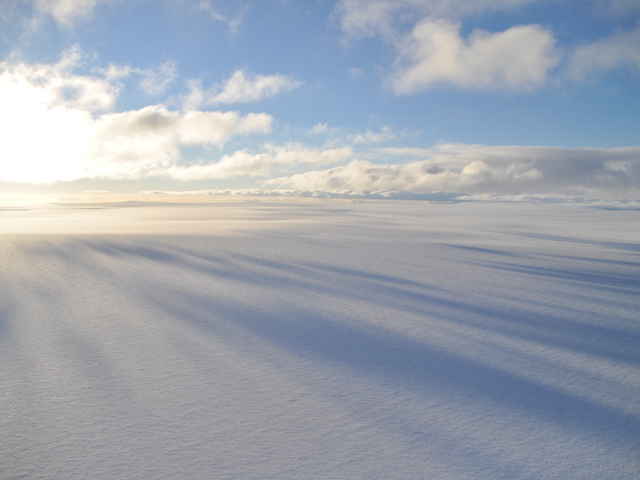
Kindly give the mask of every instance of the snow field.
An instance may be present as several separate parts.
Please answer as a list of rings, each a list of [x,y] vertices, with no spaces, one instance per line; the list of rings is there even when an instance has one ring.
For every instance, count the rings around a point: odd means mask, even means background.
[[[567,205],[501,204],[287,203],[283,204],[62,206],[0,211],[0,364],[0,478],[83,479],[333,478],[526,479],[633,479],[640,469],[640,212]]]

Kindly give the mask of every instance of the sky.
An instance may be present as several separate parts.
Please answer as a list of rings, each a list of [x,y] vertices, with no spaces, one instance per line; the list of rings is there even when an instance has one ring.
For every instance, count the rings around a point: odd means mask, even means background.
[[[213,194],[425,198],[438,194],[602,198],[640,198],[640,3],[636,0],[307,0],[216,1],[212,0],[2,0],[0,19],[0,195],[75,194]]]

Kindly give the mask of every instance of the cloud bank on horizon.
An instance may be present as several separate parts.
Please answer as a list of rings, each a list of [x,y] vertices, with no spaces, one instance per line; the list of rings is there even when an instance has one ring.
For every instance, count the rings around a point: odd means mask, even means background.
[[[4,60],[0,62],[0,180],[6,185],[60,185],[73,191],[75,182],[101,191],[105,182],[119,182],[120,189],[139,190],[141,184],[188,191],[197,188],[361,192],[575,195],[634,198],[640,194],[639,90],[637,82],[640,67],[640,6],[634,1],[592,0],[588,5],[527,0],[468,1],[464,0],[340,0],[331,4],[309,2],[304,6],[272,1],[225,6],[214,2],[183,0],[124,2],[116,0],[9,0],[0,18],[7,31],[0,40]]]

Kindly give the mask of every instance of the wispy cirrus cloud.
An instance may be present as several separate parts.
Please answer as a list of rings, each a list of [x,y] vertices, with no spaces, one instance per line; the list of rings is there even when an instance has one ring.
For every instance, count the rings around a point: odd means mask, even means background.
[[[214,9],[210,3],[204,0],[201,0],[198,4],[198,8],[206,12],[210,15],[212,19],[225,23],[228,25],[232,33],[236,33],[238,29],[242,22],[243,18],[249,8],[246,5],[241,7],[238,13],[234,16],[228,16],[221,13],[218,10]]]

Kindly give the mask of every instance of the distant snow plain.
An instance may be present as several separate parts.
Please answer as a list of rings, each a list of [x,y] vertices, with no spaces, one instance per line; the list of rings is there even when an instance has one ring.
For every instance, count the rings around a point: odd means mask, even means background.
[[[0,478],[10,479],[636,479],[640,471],[640,211],[557,204],[372,202],[359,204],[275,202],[189,205],[151,204],[58,205],[0,209],[0,413]]]

